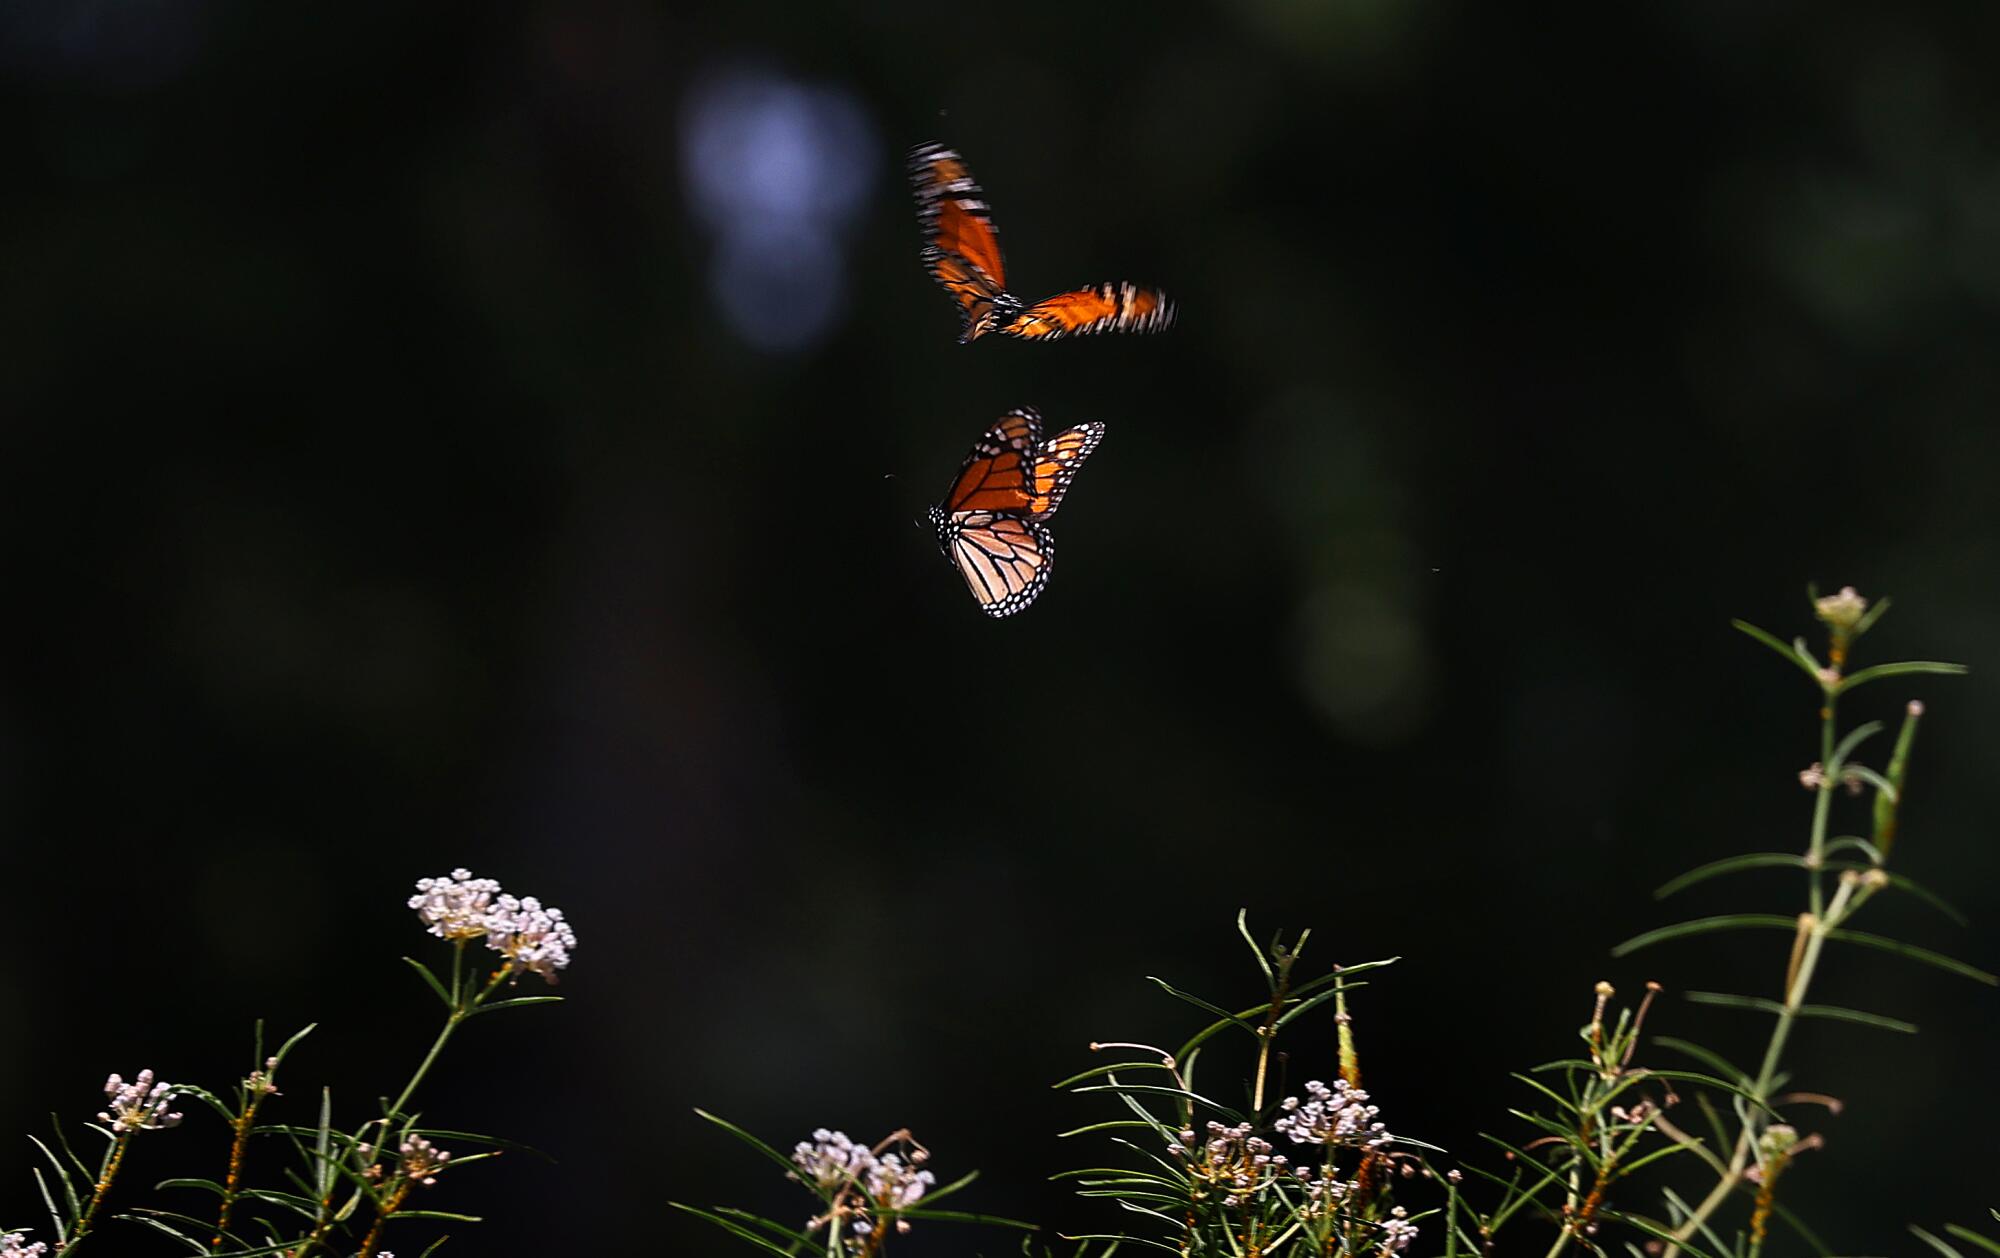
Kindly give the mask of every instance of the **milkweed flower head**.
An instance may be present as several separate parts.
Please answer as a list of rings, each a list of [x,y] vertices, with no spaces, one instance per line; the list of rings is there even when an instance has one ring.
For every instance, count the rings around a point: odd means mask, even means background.
[[[24,1231],[11,1231],[0,1235],[0,1258],[42,1258],[47,1252],[47,1244],[40,1242],[28,1242]]]
[[[1289,1096],[1280,1104],[1285,1113],[1274,1124],[1274,1129],[1299,1144],[1319,1144],[1375,1149],[1387,1144],[1393,1139],[1383,1123],[1375,1120],[1380,1108],[1370,1104],[1368,1092],[1339,1079],[1330,1087],[1316,1080],[1305,1083],[1306,1100]]]
[[[467,869],[459,867],[446,876],[418,879],[415,893],[407,902],[433,936],[460,943],[483,938],[487,947],[500,954],[509,973],[534,972],[553,984],[557,972],[569,966],[571,952],[577,945],[577,936],[560,909],[544,905],[536,898],[507,895],[495,879],[476,877]]]
[[[831,1219],[846,1216],[852,1236],[865,1239],[875,1233],[880,1216],[895,1216],[919,1203],[935,1184],[935,1175],[923,1166],[930,1154],[904,1131],[872,1148],[858,1144],[842,1132],[822,1128],[814,1131],[811,1140],[798,1142],[793,1152],[790,1178],[809,1185],[830,1201],[833,1209],[810,1223],[811,1231]],[[895,1218],[894,1231],[907,1234],[911,1227],[907,1220]],[[898,1149],[885,1150],[892,1142]]]
[[[1387,1253],[1397,1253],[1406,1249],[1415,1239],[1420,1229],[1416,1224],[1408,1220],[1406,1208],[1398,1206],[1390,1210],[1391,1217],[1382,1221],[1383,1251]]]
[[[487,934],[487,914],[494,898],[501,893],[497,880],[474,877],[468,869],[460,867],[444,877],[418,879],[417,894],[409,899],[408,906],[417,912],[431,934],[447,940],[466,940]]]
[[[830,1192],[860,1180],[874,1164],[875,1158],[869,1149],[854,1142],[845,1133],[822,1128],[814,1130],[811,1141],[799,1141],[791,1157],[797,1170],[789,1177],[801,1180],[822,1191]]]
[[[445,1168],[452,1155],[438,1148],[422,1136],[411,1134],[401,1144],[399,1150],[399,1171],[404,1178],[428,1186],[436,1184],[436,1175]]]
[[[1814,599],[1815,616],[1838,632],[1850,631],[1860,622],[1868,607],[1868,600],[1858,594],[1853,586],[1845,586],[1836,594]]]
[[[109,1075],[104,1088],[110,1108],[98,1114],[99,1120],[108,1124],[115,1133],[122,1135],[141,1131],[175,1127],[183,1120],[183,1114],[170,1111],[176,1097],[168,1084],[156,1081],[152,1070],[142,1070],[129,1084],[117,1073]]]
[[[502,894],[486,918],[488,946],[505,956],[508,969],[517,972],[532,971],[551,983],[556,982],[556,972],[567,967],[578,938],[559,908],[545,907],[534,897],[517,898]]]

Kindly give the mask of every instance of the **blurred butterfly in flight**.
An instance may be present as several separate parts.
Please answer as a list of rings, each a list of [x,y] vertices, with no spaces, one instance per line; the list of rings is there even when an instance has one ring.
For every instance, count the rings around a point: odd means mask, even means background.
[[[957,305],[962,319],[961,344],[991,332],[1027,339],[1050,339],[1109,331],[1150,332],[1171,326],[1175,309],[1160,291],[1123,282],[1109,282],[1058,294],[1030,305],[1006,291],[1004,267],[996,230],[979,186],[957,152],[931,142],[913,148],[909,162],[924,242],[921,257],[927,269]]]
[[[983,434],[966,459],[941,504],[930,509],[929,518],[945,557],[957,568],[980,607],[991,617],[1005,617],[1030,605],[1049,580],[1054,542],[1044,522],[1054,515],[1077,471],[1102,440],[1106,426],[1094,422],[1071,428],[1043,441],[1040,415],[1025,406],[1009,412]]]

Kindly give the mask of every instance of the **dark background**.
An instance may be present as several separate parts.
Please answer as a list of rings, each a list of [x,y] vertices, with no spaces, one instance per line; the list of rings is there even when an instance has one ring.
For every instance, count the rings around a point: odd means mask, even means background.
[[[689,1113],[709,1106],[786,1145],[823,1123],[867,1139],[908,1123],[945,1173],[986,1169],[964,1204],[1074,1229],[1105,1221],[1043,1176],[1102,1156],[1053,1135],[1106,1113],[1047,1090],[1101,1039],[1177,1040],[1199,1020],[1143,983],[1150,972],[1235,1004],[1258,991],[1230,920],[1313,928],[1318,961],[1405,957],[1358,1001],[1365,1071],[1392,1127],[1474,1157],[1526,1094],[1505,1072],[1568,1053],[1597,979],[1776,995],[1788,941],[1742,934],[1613,961],[1610,944],[1679,915],[1800,908],[1795,877],[1746,878],[1657,906],[1652,886],[1724,853],[1803,846],[1811,801],[1793,776],[1817,754],[1813,689],[1726,622],[1811,633],[1806,582],[1896,597],[1863,656],[1963,659],[1974,676],[1858,691],[1857,717],[1929,700],[1898,867],[1959,900],[1969,931],[1888,897],[1860,925],[2000,963],[1994,822],[2000,373],[2000,10],[1986,4],[1485,5],[1444,0],[1026,5],[255,5],[27,0],[0,15],[9,178],[0,205],[0,462],[9,564],[0,777],[9,960],[0,973],[0,1132],[88,1117],[110,1069],[224,1085],[247,1064],[251,1020],[323,1025],[293,1061],[285,1112],[302,1119],[325,1080],[357,1119],[420,1055],[434,1015],[397,956],[430,946],[401,904],[413,879],[463,863],[566,908],[583,939],[560,1007],[473,1024],[447,1058],[428,1116],[550,1149],[454,1178],[425,1204],[497,1215],[452,1243],[467,1253],[722,1252],[732,1244],[662,1202],[744,1203],[803,1218],[807,1199]],[[2000,1199],[1990,1067],[2000,1021],[1992,989],[1838,949],[1815,996],[1917,1021],[1921,1037],[1812,1022],[1796,1038],[1797,1083],[1849,1102],[1783,1192],[1843,1253],[1917,1252],[1905,1222],[1974,1221]],[[962,148],[986,184],[1024,294],[1113,277],[1162,284],[1184,311],[1166,336],[967,346],[920,268],[900,153],[927,137]],[[913,524],[984,424],[1021,402],[1111,431],[1058,520],[1060,570],[1031,612],[989,623]],[[1668,998],[1654,1025],[1753,1059],[1762,1020]],[[134,1185],[222,1142],[194,1120],[135,1155]],[[7,1225],[36,1222],[25,1140],[0,1145]],[[1002,1252],[1007,1239],[929,1225],[911,1252]],[[1331,1073],[1326,1026],[1302,1038],[1292,1080]]]

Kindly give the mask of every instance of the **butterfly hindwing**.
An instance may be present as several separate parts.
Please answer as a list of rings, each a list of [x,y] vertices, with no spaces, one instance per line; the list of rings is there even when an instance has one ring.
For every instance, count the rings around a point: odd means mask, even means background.
[[[953,512],[939,523],[940,542],[983,611],[995,618],[1008,616],[1030,605],[1047,585],[1052,566],[1053,538],[1040,522],[1016,515],[976,512]]]

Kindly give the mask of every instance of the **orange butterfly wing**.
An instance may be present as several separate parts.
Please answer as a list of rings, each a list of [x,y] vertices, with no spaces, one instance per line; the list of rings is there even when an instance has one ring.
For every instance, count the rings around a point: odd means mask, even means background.
[[[1037,450],[1030,475],[1028,510],[1035,519],[1046,519],[1056,512],[1069,486],[1083,462],[1101,443],[1106,430],[1104,423],[1092,422],[1069,429],[1041,444]]]
[[[1172,303],[1158,290],[1136,286],[1128,282],[1107,283],[1059,294],[1025,308],[1013,321],[998,329],[1006,335],[1029,339],[1052,339],[1111,331],[1128,332],[1150,332],[1171,326],[1176,315]]]
[[[951,512],[1014,512],[1030,510],[1031,493],[1029,460],[1035,456],[1042,430],[1039,415],[1030,407],[1010,411],[984,433],[966,459],[945,498],[945,509]]]
[[[1005,296],[1004,266],[996,230],[980,188],[957,152],[929,142],[913,149],[908,163],[924,242],[922,257],[926,267],[959,308],[963,322],[962,340],[970,340],[987,331],[994,306]]]
[[[1052,566],[1053,539],[1040,523],[1022,517],[981,512],[957,512],[939,523],[941,542],[983,611],[996,618],[1008,616],[1030,605],[1047,585]]]
[[[1052,566],[1054,540],[1042,522],[1055,512],[1081,464],[1102,442],[1106,426],[1095,422],[1070,428],[1043,442],[1041,417],[1030,407],[1009,411],[983,434],[963,464],[943,504],[930,510],[941,548],[959,572],[982,609],[995,618],[1010,615],[1031,604],[1047,584]]]

